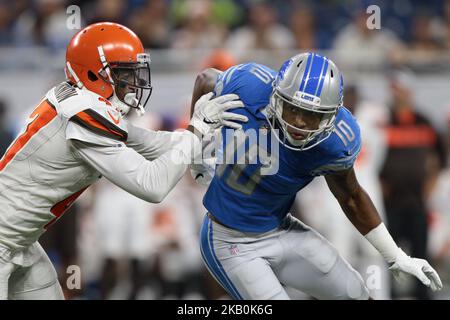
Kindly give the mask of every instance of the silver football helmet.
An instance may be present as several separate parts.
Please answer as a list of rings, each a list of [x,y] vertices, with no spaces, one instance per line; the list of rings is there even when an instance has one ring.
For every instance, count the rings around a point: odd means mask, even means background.
[[[282,136],[275,133],[276,138],[287,147],[294,150],[306,150],[315,146],[329,137],[334,128],[334,123],[337,112],[343,101],[343,76],[333,61],[325,57],[312,53],[303,53],[293,57],[285,62],[280,69],[273,83],[274,88],[267,111],[267,116],[272,129],[281,129]],[[299,128],[283,119],[283,108],[288,106],[291,108],[296,107],[313,113],[321,119],[317,129],[311,129]],[[298,131],[303,138],[293,137],[287,129]]]

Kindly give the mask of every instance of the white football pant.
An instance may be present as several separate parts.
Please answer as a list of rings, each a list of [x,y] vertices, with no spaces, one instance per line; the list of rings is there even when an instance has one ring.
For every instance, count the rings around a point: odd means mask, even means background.
[[[203,260],[211,273],[215,278],[234,299],[258,299],[262,300],[273,299],[290,299],[284,288],[286,286],[299,290],[317,299],[369,299],[369,293],[360,275],[342,258],[334,247],[321,235],[289,214],[278,229],[259,234],[255,233],[245,233],[230,229],[212,220],[206,215],[201,232],[201,251]]]

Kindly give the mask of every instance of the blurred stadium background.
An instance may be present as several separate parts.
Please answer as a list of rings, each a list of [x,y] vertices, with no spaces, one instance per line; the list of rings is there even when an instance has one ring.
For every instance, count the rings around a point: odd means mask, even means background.
[[[320,0],[314,1],[288,0],[107,0],[85,1],[45,0],[0,1],[0,154],[4,152],[35,105],[52,86],[64,79],[65,46],[76,31],[67,27],[68,7],[76,4],[81,10],[81,27],[100,21],[114,21],[128,26],[138,34],[151,55],[153,92],[145,117],[133,120],[148,128],[170,130],[185,126],[196,74],[205,67],[224,69],[236,63],[255,61],[277,69],[285,59],[302,51],[313,50],[333,58],[343,71],[346,85],[346,102],[360,121],[365,145],[357,164],[361,181],[373,196],[376,204],[397,240],[410,254],[429,259],[444,281],[444,290],[436,294],[420,288],[412,281],[400,285],[392,282],[380,258],[364,244],[355,230],[351,228],[320,179],[299,195],[292,212],[327,236],[365,278],[375,297],[387,299],[450,299],[450,170],[446,160],[450,147],[450,0],[355,1]],[[185,177],[164,202],[157,205],[147,204],[118,190],[106,181],[93,186],[41,240],[57,269],[68,299],[226,299],[227,295],[209,276],[200,259],[197,242],[200,223],[205,211],[200,201],[205,190],[195,185],[190,177]],[[370,31],[365,23],[370,16],[365,11],[370,4],[380,7],[381,29]],[[69,289],[66,284],[69,265],[79,266],[81,271],[81,288]],[[292,296],[301,299],[309,298],[293,291]]]

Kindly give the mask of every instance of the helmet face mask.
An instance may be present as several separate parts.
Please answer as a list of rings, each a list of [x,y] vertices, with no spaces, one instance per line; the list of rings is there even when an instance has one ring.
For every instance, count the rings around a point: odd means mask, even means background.
[[[339,71],[332,61],[324,57],[310,53],[306,53],[295,56],[284,63],[274,82],[274,88],[268,108],[267,116],[272,129],[279,129],[274,133],[278,140],[289,149],[300,151],[311,149],[329,137],[334,129],[334,123],[338,109],[342,104],[343,81]]]
[[[105,81],[114,86],[114,94],[119,101],[124,104],[129,108],[122,108],[121,112],[126,114],[130,108],[138,109],[142,113],[152,93],[150,62],[150,58],[148,54],[140,54],[138,57],[138,62],[111,62],[104,66],[98,73],[102,80]],[[111,77],[108,77],[107,67],[109,69]]]

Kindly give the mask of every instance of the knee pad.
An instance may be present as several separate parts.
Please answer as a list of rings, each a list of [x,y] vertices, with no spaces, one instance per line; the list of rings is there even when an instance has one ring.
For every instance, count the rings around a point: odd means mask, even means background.
[[[258,300],[279,299],[289,299],[285,291],[269,266],[264,263],[261,259],[256,259],[248,262],[244,265],[238,267],[230,272],[230,276],[244,299]]]

